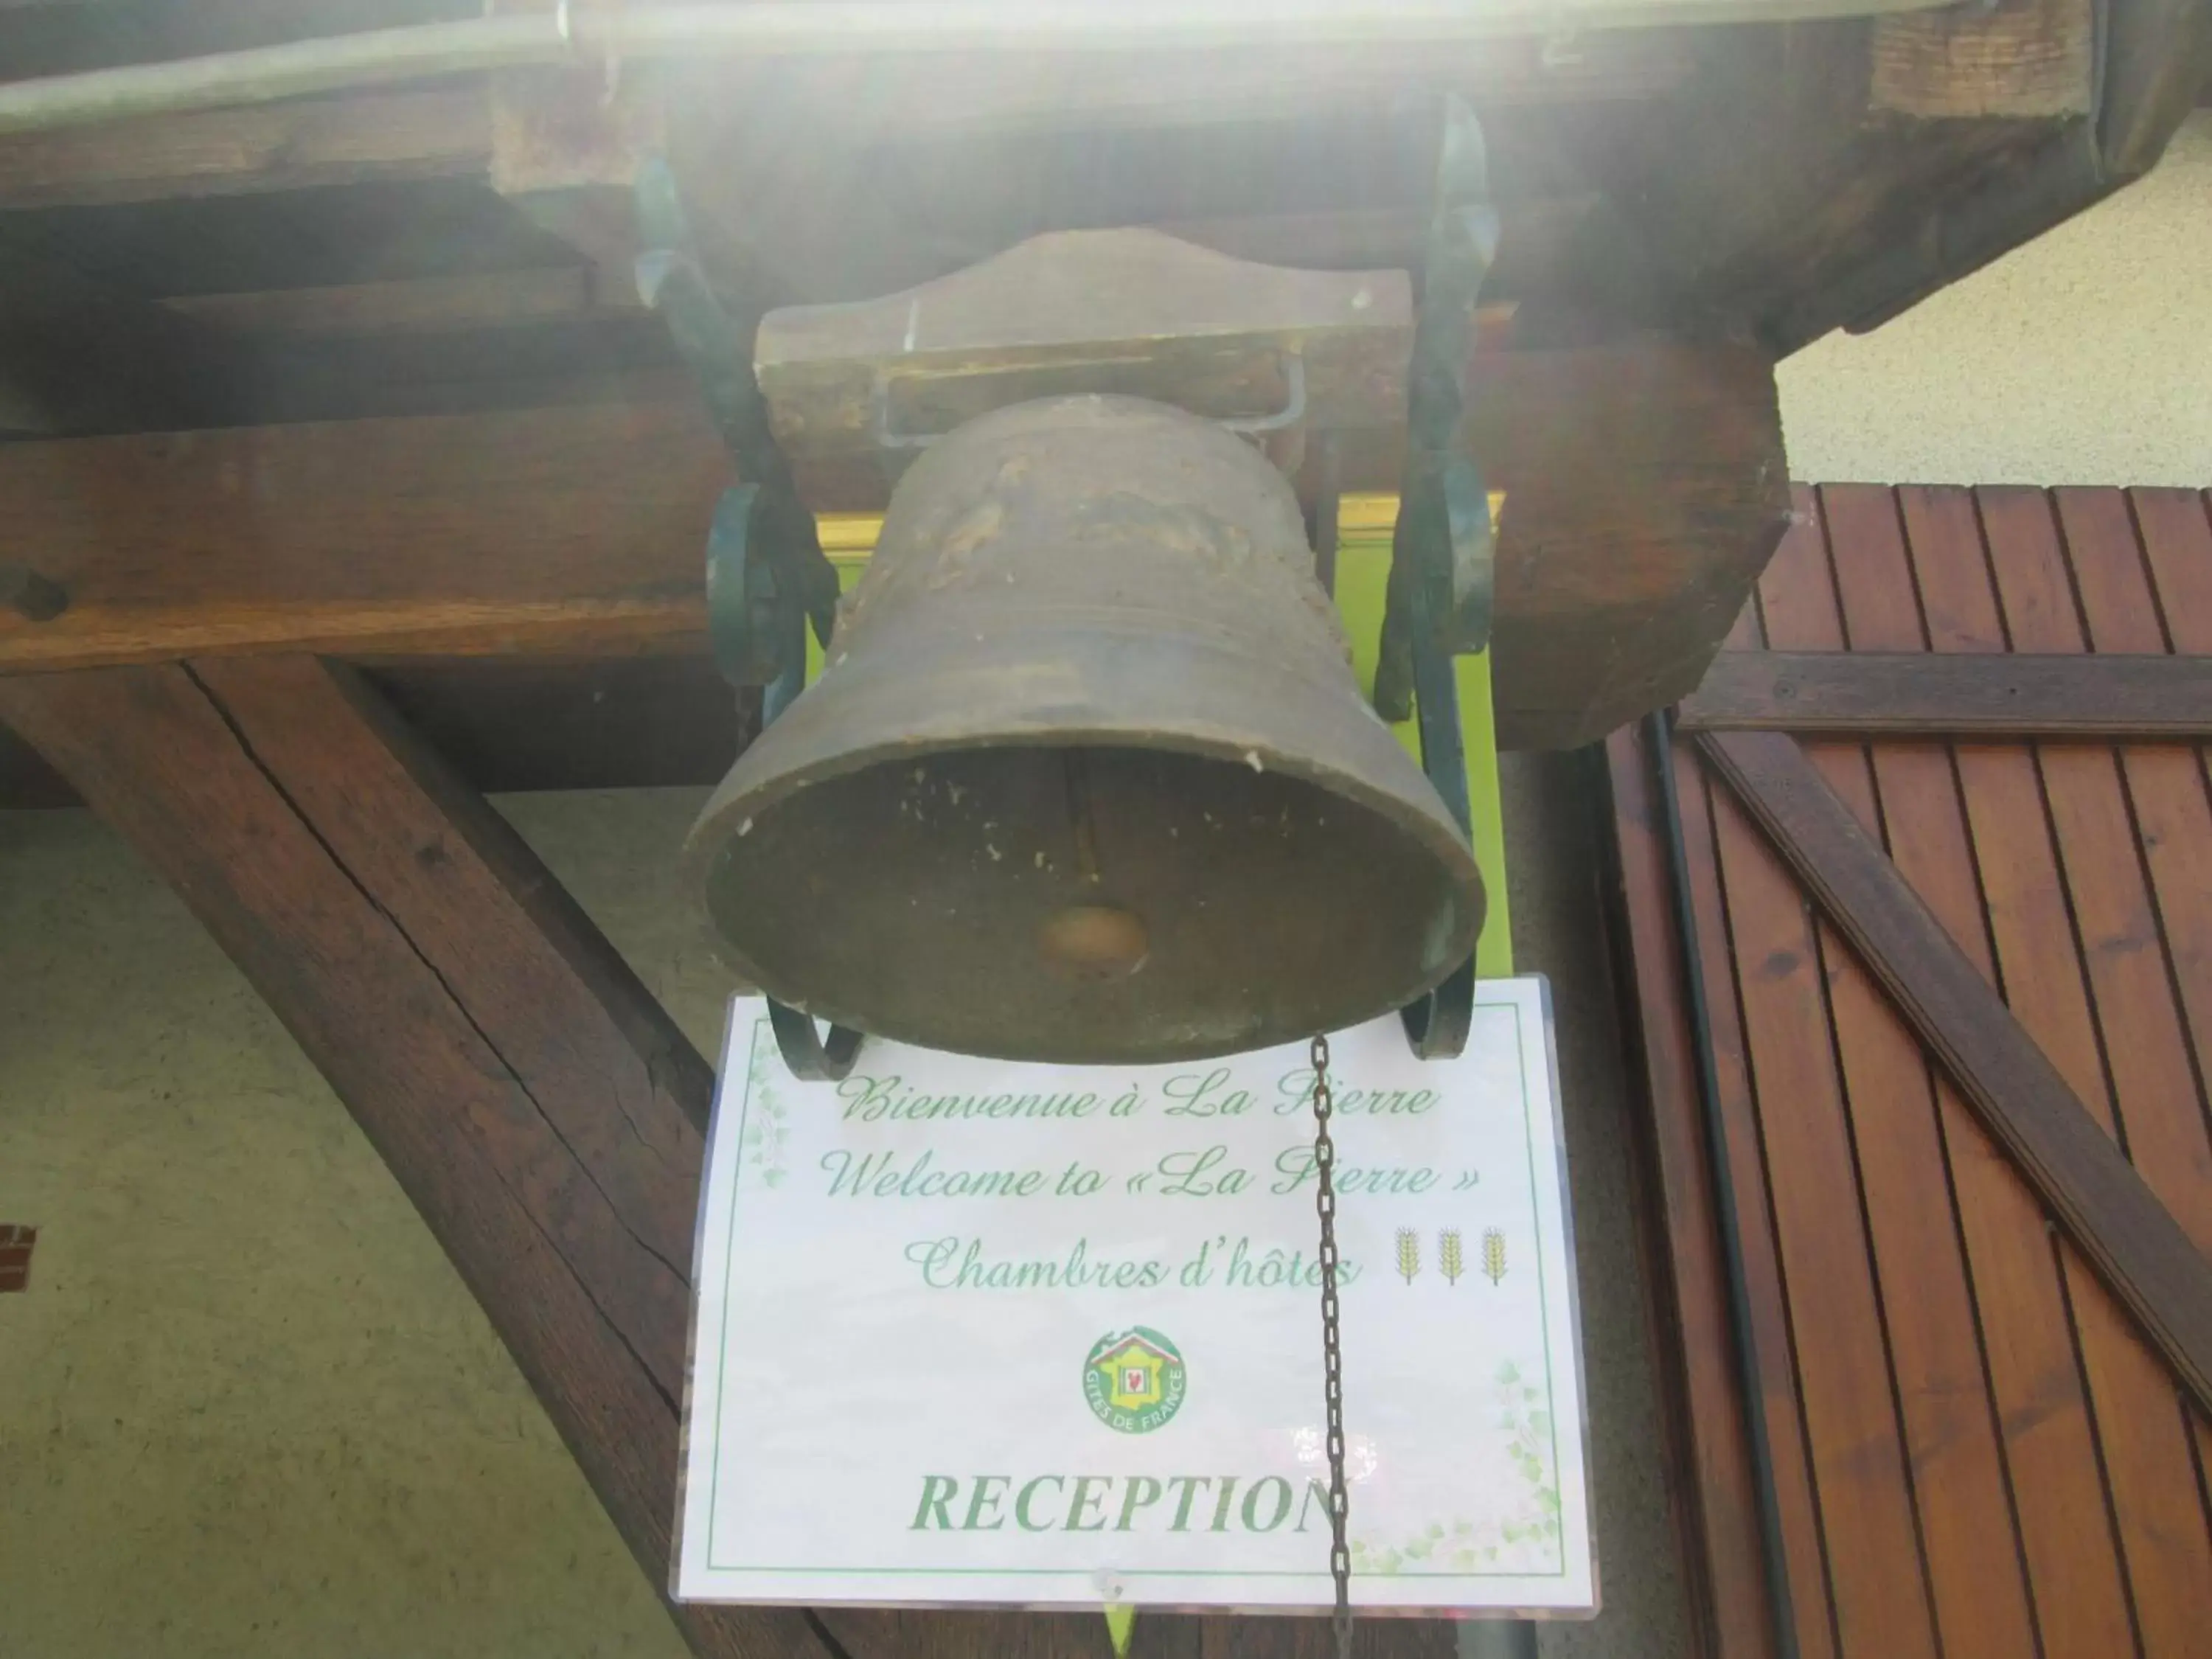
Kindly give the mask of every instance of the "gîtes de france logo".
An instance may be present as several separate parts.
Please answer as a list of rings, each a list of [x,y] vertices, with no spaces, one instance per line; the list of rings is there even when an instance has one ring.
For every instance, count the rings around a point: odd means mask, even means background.
[[[1085,1362],[1083,1383],[1085,1400],[1097,1419],[1116,1431],[1134,1434],[1153,1431],[1170,1421],[1182,1407],[1187,1390],[1187,1371],[1183,1358],[1173,1343],[1158,1331],[1141,1326],[1105,1335],[1092,1346]]]

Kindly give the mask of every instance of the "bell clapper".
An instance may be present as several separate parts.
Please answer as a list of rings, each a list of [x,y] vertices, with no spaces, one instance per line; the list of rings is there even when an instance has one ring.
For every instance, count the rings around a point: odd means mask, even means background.
[[[1038,931],[1038,948],[1047,964],[1065,975],[1084,981],[1103,982],[1126,978],[1141,967],[1150,953],[1149,933],[1142,919],[1124,907],[1103,903],[1078,903],[1063,907],[1047,916]],[[1083,884],[1093,889],[1103,885],[1091,805],[1089,764],[1084,750],[1072,746],[1060,752],[1077,868]]]
[[[1103,982],[1126,978],[1141,968],[1149,954],[1149,935],[1143,921],[1131,911],[1109,904],[1076,904],[1063,908],[1048,915],[1039,930],[1038,948],[1048,964],[1068,976],[1085,981]]]

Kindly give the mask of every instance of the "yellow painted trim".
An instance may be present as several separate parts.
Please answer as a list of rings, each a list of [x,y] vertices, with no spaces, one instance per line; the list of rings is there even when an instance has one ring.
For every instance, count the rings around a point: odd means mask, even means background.
[[[864,561],[872,551],[882,526],[881,515],[864,514],[824,514],[817,518],[823,551],[835,562],[845,557]],[[1388,538],[1395,527],[1398,499],[1391,494],[1366,493],[1342,495],[1339,508],[1339,538],[1373,535]],[[1493,493],[1492,499],[1493,519],[1502,503],[1503,495]]]
[[[1352,494],[1339,497],[1339,532],[1340,540],[1344,536],[1370,533],[1389,536],[1395,528],[1399,498],[1390,494]],[[1492,500],[1493,520],[1503,499],[1502,495],[1493,494]]]

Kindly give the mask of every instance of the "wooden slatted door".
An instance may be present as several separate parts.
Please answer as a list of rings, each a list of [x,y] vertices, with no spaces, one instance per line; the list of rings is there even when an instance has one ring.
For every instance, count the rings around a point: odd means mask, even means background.
[[[1796,521],[1705,686],[1676,713],[1608,741],[1626,975],[1644,1046],[1646,1217],[1668,1357],[1671,1454],[1705,1650],[1716,1655],[1926,1659],[2198,1659],[2212,1651],[2212,1431],[2205,1412],[2212,1331],[2212,800],[2203,687],[2212,656],[2212,503],[2194,492],[1846,487],[1799,490]]]

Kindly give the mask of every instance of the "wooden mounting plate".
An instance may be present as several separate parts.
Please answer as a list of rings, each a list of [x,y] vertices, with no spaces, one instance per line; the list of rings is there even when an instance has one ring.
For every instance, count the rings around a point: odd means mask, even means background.
[[[755,363],[780,441],[796,465],[867,454],[889,442],[899,451],[996,406],[1064,391],[1109,391],[1150,396],[1220,419],[1263,420],[1295,411],[1289,425],[1313,431],[1402,426],[1413,326],[1410,279],[1404,271],[1301,271],[1239,259],[1144,228],[1043,234],[964,270],[873,301],[772,310],[759,326]]]

